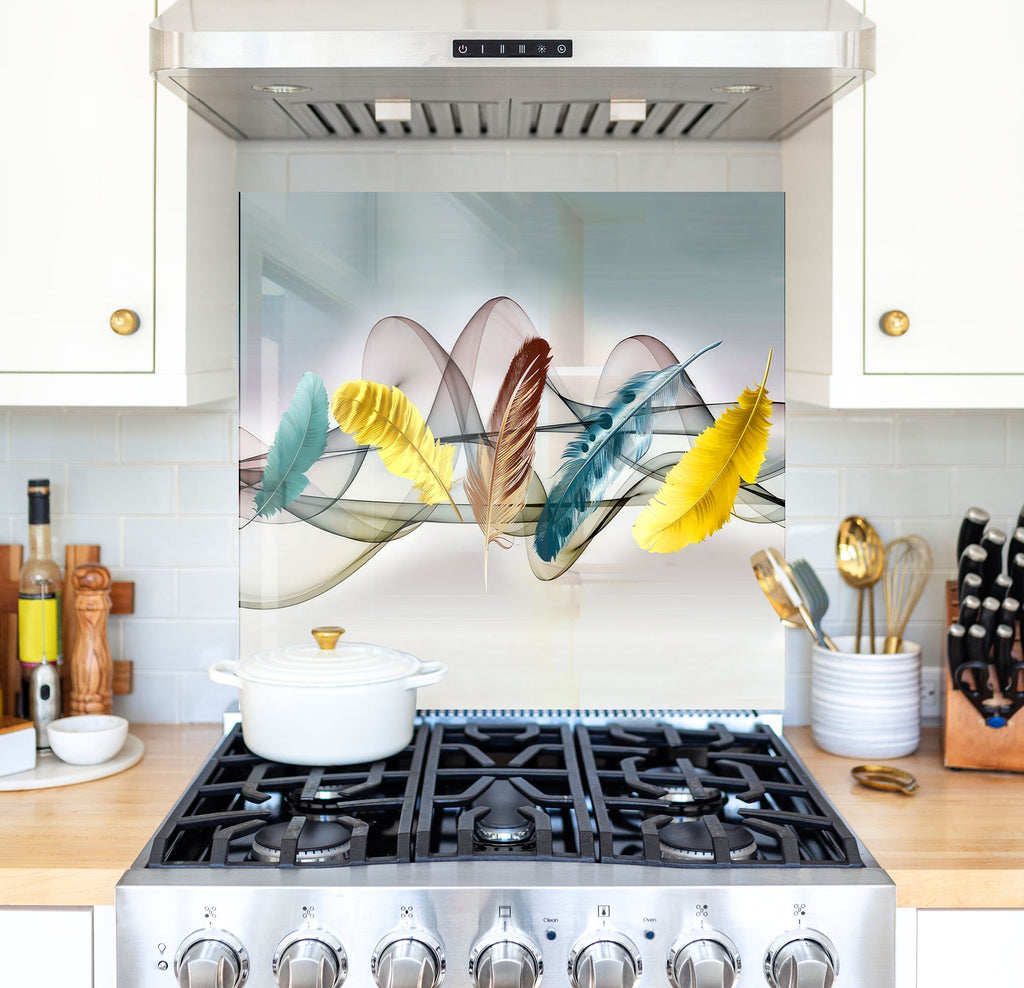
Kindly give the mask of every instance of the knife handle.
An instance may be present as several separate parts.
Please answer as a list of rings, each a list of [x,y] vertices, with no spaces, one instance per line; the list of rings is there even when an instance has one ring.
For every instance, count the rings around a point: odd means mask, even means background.
[[[974,676],[975,686],[973,691],[968,690],[964,686],[964,692],[985,699],[992,696],[992,691],[989,685],[988,676],[988,635],[983,625],[975,624],[968,629],[966,653],[968,661],[960,666],[957,671],[957,680],[962,683],[961,675],[964,668],[969,668]]]
[[[1012,579],[1007,575],[1003,573],[999,573],[994,579],[989,590],[989,595],[1000,601],[1011,595],[1010,591],[1012,587]]]
[[[999,689],[1006,695],[1010,694],[1012,685],[1010,671],[1012,662],[1011,653],[1015,637],[1015,630],[1011,625],[1001,624],[996,627],[995,638],[995,649],[994,662]]]
[[[1007,571],[1009,571],[1010,565],[1015,556],[1020,553],[1024,553],[1024,527],[1018,526],[1014,532],[1008,545],[1006,557],[1007,567]]]
[[[988,554],[982,546],[977,544],[969,544],[964,550],[959,559],[957,585],[958,583],[958,595],[962,600],[963,594],[964,580],[967,574],[972,573],[977,574],[982,580],[981,589],[985,587],[984,578],[984,571]]]
[[[981,604],[981,598],[972,594],[968,594],[962,598],[957,622],[966,628],[976,623],[980,614]]]
[[[995,578],[1003,571],[1003,551],[1007,541],[1007,534],[1000,529],[990,528],[984,534],[979,544],[987,553],[987,557],[984,563],[982,574],[985,587],[991,587]]]
[[[969,507],[965,513],[959,530],[956,550],[958,561],[967,545],[978,543],[990,518],[989,513],[980,507]],[[1022,508],[1022,517],[1024,517],[1024,508]],[[1024,525],[1024,520],[1019,524]]]
[[[954,623],[948,628],[946,645],[947,651],[947,661],[952,681],[952,686],[955,690],[960,688],[956,675],[958,669],[964,662],[966,657],[965,650],[966,627],[960,623]]]
[[[1015,555],[1009,565],[1009,575],[1012,581],[1011,595],[1018,600],[1024,600],[1024,552]]]
[[[997,624],[997,629],[999,625],[1008,625],[1012,631],[1016,626],[1020,612],[1020,603],[1016,598],[1010,597],[1006,597],[1002,602]]]
[[[999,622],[999,616],[1002,604],[996,598],[989,596],[982,601],[981,609],[976,623],[985,629],[985,642],[986,654],[990,652],[996,626]]]

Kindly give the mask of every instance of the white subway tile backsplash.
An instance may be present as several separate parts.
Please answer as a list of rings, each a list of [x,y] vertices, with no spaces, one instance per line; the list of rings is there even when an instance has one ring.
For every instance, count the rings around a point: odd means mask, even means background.
[[[176,467],[169,465],[73,465],[68,468],[68,502],[74,512],[82,514],[133,515],[160,515],[172,513],[176,505]]]
[[[870,519],[914,517],[950,516],[950,473],[948,469],[925,468],[921,469],[907,469],[900,467],[888,469],[846,467],[844,471],[843,514],[860,514]]]
[[[50,460],[72,463],[116,463],[115,413],[77,410],[45,413],[17,412],[11,416],[11,442],[9,458],[12,462],[24,461],[35,462]]]
[[[66,502],[66,467],[62,462],[40,461],[31,460],[0,464],[0,514],[12,515],[23,519],[27,518],[27,480],[46,478],[50,479],[51,499],[51,513],[56,514],[64,513]]]
[[[238,514],[238,465],[226,462],[218,465],[194,465],[184,464],[179,468],[180,494],[179,504],[182,515],[227,515]]]
[[[1014,415],[1009,417],[1007,427],[1007,463],[1012,464],[1024,463],[1024,415]]]
[[[180,704],[181,674],[171,669],[167,671],[144,670],[137,667],[133,672],[133,688],[130,694],[113,697],[113,713],[128,719],[130,723],[180,723]]]
[[[451,190],[468,191],[494,191],[506,188],[508,161],[506,154],[469,153],[458,155],[445,154],[409,153],[398,157],[398,186],[399,190],[420,191]]]
[[[511,155],[509,159],[508,189],[518,191],[614,191],[617,186],[617,155],[605,152],[591,152],[564,151],[559,149],[560,153],[532,153],[528,151]]]
[[[201,723],[220,722],[227,707],[238,700],[238,689],[211,682],[205,673],[183,672],[181,678],[180,722],[185,723]]]
[[[787,465],[786,476],[787,514],[791,506],[794,513],[799,517],[834,517],[839,510],[840,498],[839,472],[832,468],[813,468],[795,467],[791,468]]]
[[[129,568],[118,572],[115,578],[133,582],[135,586],[133,618],[173,618],[181,614],[178,591],[178,572],[172,568],[160,569],[156,568],[136,569]]]
[[[1024,502],[1024,461],[1015,461],[1010,465],[999,468],[994,467],[984,470],[958,469],[953,471],[952,502],[958,521],[966,507],[975,505],[985,508],[992,517],[991,525],[1010,531]]]
[[[790,406],[787,410],[786,435],[787,461],[795,464],[841,465],[852,461],[861,466],[893,464],[892,421],[886,417],[849,415],[840,417],[798,413]]]
[[[989,466],[1004,464],[1006,443],[1005,436],[1006,428],[1004,416],[986,415],[931,413],[927,415],[905,415],[899,420],[898,431],[899,460],[902,466],[923,465]]]
[[[311,153],[291,155],[289,159],[289,191],[384,191],[396,189],[398,170],[397,159],[395,153]]]
[[[178,594],[180,601],[179,613],[183,619],[206,618],[223,618],[237,623],[239,590],[237,569],[205,570],[182,569],[177,572]]]
[[[150,566],[172,567],[205,566],[224,567],[233,565],[235,560],[235,541],[236,526],[233,518],[201,518],[147,517],[143,518],[126,518],[124,522],[124,565],[137,567]]]
[[[101,562],[113,571],[119,569],[122,559],[122,549],[121,518],[117,516],[85,515],[71,514],[54,518],[52,526],[52,541],[55,557],[59,563],[63,564],[65,546],[74,544],[79,545],[99,545],[101,552]],[[27,539],[27,522],[19,534]]]
[[[137,670],[206,670],[212,663],[236,657],[237,621],[216,621],[148,620],[125,618],[124,623],[124,658],[132,661]]]
[[[619,189],[623,191],[680,191],[713,192],[728,190],[728,157],[724,154],[707,154],[693,155],[678,153],[624,153],[619,156]]]
[[[230,446],[230,435],[223,413],[189,412],[155,414],[124,414],[121,419],[121,446],[122,460],[128,463],[227,462]]]

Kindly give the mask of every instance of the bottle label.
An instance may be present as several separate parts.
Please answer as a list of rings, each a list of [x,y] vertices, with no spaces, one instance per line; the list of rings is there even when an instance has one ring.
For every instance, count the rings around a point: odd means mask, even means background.
[[[22,664],[30,666],[41,663],[44,655],[48,662],[61,662],[60,609],[58,596],[53,594],[42,596],[19,596],[18,611],[19,646],[19,658]]]

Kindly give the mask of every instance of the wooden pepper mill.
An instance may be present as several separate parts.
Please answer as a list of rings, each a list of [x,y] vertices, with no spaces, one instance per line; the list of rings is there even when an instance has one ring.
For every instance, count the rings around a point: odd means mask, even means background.
[[[113,667],[107,636],[107,617],[111,607],[110,587],[112,582],[109,570],[104,565],[88,563],[76,567],[72,574],[72,585],[75,591],[75,612],[77,631],[70,660],[70,687],[69,708],[71,716],[83,714],[110,714],[112,710],[112,689]]]

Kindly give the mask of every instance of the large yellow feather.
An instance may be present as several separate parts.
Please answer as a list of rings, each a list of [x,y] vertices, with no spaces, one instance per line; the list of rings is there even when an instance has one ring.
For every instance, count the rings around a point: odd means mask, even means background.
[[[764,377],[759,387],[744,389],[735,406],[728,409],[698,436],[693,445],[667,475],[663,485],[634,523],[633,534],[638,545],[649,552],[672,552],[701,541],[721,528],[729,519],[740,482],[754,483],[765,457],[769,434],[772,402],[767,396],[766,383],[771,361],[771,349]]]
[[[354,380],[345,383],[336,390],[331,402],[331,413],[343,431],[352,435],[359,444],[377,447],[384,464],[389,471],[410,481],[420,493],[420,501],[426,504],[436,504],[446,500],[450,502],[458,518],[463,521],[450,492],[453,481],[455,447],[435,440],[422,415],[397,386],[393,388],[372,381]]]

